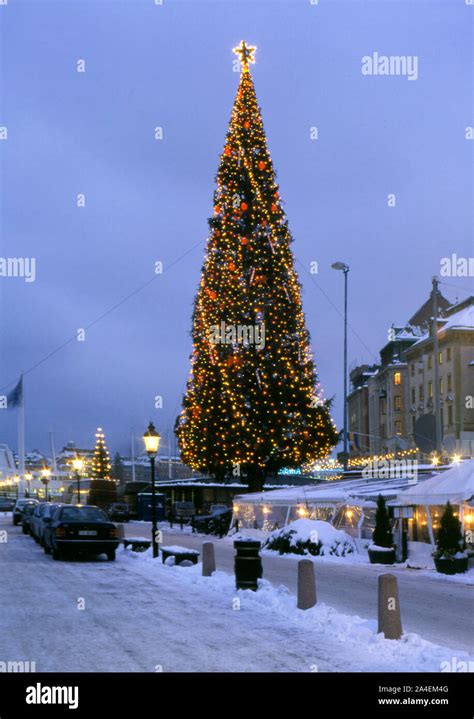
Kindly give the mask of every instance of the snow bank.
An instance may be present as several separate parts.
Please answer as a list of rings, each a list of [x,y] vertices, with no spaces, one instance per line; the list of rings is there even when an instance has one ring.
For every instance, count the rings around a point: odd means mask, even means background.
[[[224,622],[229,633],[238,625],[240,647],[255,647],[255,634],[264,631],[267,638],[263,648],[265,656],[278,656],[281,663],[281,671],[285,671],[286,661],[291,661],[294,671],[295,661],[301,672],[321,671],[378,672],[439,672],[455,661],[474,661],[466,652],[442,647],[425,640],[415,633],[405,634],[399,641],[387,640],[377,632],[377,622],[343,614],[322,603],[306,611],[296,609],[296,598],[285,586],[275,587],[265,580],[260,580],[258,592],[236,590],[233,577],[218,570],[210,577],[202,577],[200,564],[188,567],[167,566],[152,558],[151,549],[142,554],[125,553],[122,549],[116,557],[131,570],[146,576],[157,588],[164,587],[188,600],[190,606],[208,613],[209,621],[206,633],[208,645],[219,646],[219,633]],[[282,640],[286,641],[290,637],[294,638],[292,656],[287,658],[282,652]],[[239,602],[239,611],[229,611],[230,606],[235,609],[236,598]],[[230,656],[234,650],[231,643],[226,651]],[[262,655],[262,671],[265,671],[265,657]],[[242,671],[246,670],[243,659]],[[226,665],[220,668],[226,672]]]
[[[277,551],[281,554],[291,553],[303,555],[308,554],[319,556],[329,555],[336,556],[345,556],[356,553],[356,547],[351,537],[343,531],[336,529],[329,523],[321,520],[299,519],[283,528],[270,533],[262,545],[264,549]]]

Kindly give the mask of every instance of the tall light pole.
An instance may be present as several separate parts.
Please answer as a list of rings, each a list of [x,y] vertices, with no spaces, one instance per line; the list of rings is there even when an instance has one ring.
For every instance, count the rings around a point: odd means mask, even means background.
[[[159,449],[160,435],[156,431],[152,422],[150,422],[146,431],[143,436],[145,444],[146,451],[150,460],[151,474],[152,498],[152,538],[153,558],[158,558],[157,528],[156,512],[155,489],[155,458]]]
[[[84,462],[80,457],[77,457],[71,461],[75,472],[76,477],[77,491],[77,503],[79,506],[81,502],[80,493],[80,476],[83,470]]]
[[[16,486],[16,498],[18,501],[19,495],[19,490],[20,476],[16,475],[13,478],[13,480]]]
[[[436,452],[441,452],[442,448],[442,431],[441,404],[439,380],[439,352],[438,329],[438,280],[436,276],[432,280],[432,292],[433,314],[432,328],[433,340],[433,388],[434,404]]]
[[[349,265],[339,261],[332,264],[332,268],[339,271],[342,271],[344,275],[344,361],[344,411],[343,421],[344,457],[344,471],[347,471],[348,461],[348,450],[347,401],[347,323],[348,291],[348,281]]]

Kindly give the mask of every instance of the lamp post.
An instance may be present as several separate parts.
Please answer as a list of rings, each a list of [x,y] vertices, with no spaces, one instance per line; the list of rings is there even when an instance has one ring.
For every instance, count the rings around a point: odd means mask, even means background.
[[[332,269],[344,272],[344,361],[344,411],[343,421],[344,447],[344,471],[347,471],[348,461],[348,440],[347,433],[348,429],[347,424],[347,317],[348,281],[349,265],[339,261],[332,264]]]
[[[30,483],[33,476],[31,473],[26,473],[24,476],[25,479],[27,483],[27,496],[30,497],[31,491],[31,487]]]
[[[159,448],[160,436],[156,431],[152,422],[150,422],[146,431],[143,436],[145,444],[146,451],[150,460],[152,495],[152,538],[153,558],[158,558],[157,528],[156,513],[155,490],[155,458]]]
[[[45,486],[45,500],[48,501],[48,484],[50,480],[51,473],[51,469],[45,467],[41,470],[42,482]]]
[[[80,493],[80,476],[82,472],[84,464],[83,460],[77,456],[72,462],[73,467],[75,472],[77,487],[77,502],[78,506],[81,502]]]
[[[13,478],[13,480],[16,486],[16,498],[18,501],[19,495],[19,489],[20,477],[17,475],[16,474]]]

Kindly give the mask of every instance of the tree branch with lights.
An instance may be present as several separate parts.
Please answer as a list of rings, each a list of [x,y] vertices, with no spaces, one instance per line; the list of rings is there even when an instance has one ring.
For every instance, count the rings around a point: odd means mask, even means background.
[[[261,488],[267,475],[276,473],[282,468],[297,468],[325,457],[338,440],[338,434],[329,412],[329,404],[321,395],[301,301],[301,290],[290,246],[292,240],[279,191],[249,67],[255,60],[255,48],[242,42],[234,51],[240,59],[242,71],[228,131],[217,174],[213,216],[209,219],[210,233],[193,313],[191,371],[176,428],[182,459],[193,468],[221,479],[238,471],[254,491]],[[234,328],[251,328],[251,332],[239,332]]]

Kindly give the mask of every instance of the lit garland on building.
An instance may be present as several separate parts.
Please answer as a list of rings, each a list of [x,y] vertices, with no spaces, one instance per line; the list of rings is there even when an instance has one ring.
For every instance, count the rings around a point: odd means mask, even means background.
[[[96,439],[92,464],[92,477],[96,479],[110,479],[110,474],[111,466],[109,452],[105,442],[105,435],[100,427],[98,428],[95,435]]]
[[[254,489],[262,485],[264,475],[278,471],[281,467],[294,468],[327,456],[337,441],[337,432],[329,413],[329,403],[323,400],[317,378],[302,307],[299,283],[290,246],[292,240],[283,209],[248,64],[255,61],[255,48],[242,43],[234,51],[241,61],[242,71],[225,145],[220,160],[207,248],[193,315],[191,372],[181,414],[177,421],[177,433],[183,461],[195,469],[222,477],[238,466]],[[244,341],[217,342],[211,338],[212,327],[264,327],[264,347]]]

